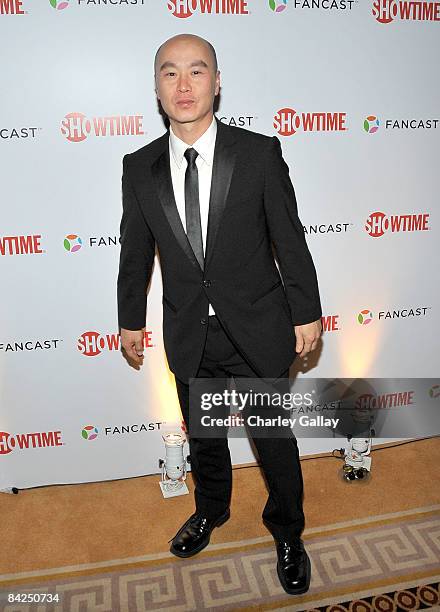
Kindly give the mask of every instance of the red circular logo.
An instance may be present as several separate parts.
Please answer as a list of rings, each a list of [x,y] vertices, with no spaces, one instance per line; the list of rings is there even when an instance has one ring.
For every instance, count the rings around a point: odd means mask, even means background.
[[[376,0],[373,4],[372,12],[374,16],[378,22],[386,24],[391,22],[396,17],[398,12],[398,8],[396,0]]]
[[[15,445],[15,439],[8,432],[4,432],[0,431],[0,455],[9,453],[14,449]]]
[[[86,139],[91,129],[91,124],[90,122],[83,113],[73,112],[68,114],[67,114],[61,123],[61,133],[71,142],[80,142]]]
[[[170,0],[168,3],[168,7],[174,16],[178,18],[186,18],[190,17],[197,8],[197,0]]]
[[[292,135],[299,129],[301,121],[299,115],[297,115],[295,110],[291,108],[281,108],[274,117],[273,125],[275,129],[280,135],[284,136],[288,136]]]
[[[365,228],[371,237],[378,237],[382,236],[389,227],[389,221],[384,212],[377,211],[372,213],[371,213],[366,222]]]

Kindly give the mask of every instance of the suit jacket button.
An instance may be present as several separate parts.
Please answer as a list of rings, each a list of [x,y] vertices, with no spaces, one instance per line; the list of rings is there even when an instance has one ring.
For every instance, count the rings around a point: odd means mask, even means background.
[[[211,285],[211,281],[209,280],[205,280],[204,279],[203,284],[206,287],[210,287]]]
[[[202,318],[200,321],[200,322],[202,325],[206,325],[207,324],[207,320],[206,318]]]

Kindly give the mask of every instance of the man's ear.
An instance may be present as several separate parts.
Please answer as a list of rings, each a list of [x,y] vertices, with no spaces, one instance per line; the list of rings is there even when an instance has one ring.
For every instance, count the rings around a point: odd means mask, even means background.
[[[215,93],[216,97],[219,93],[220,89],[220,72],[218,69],[216,75]]]
[[[154,76],[154,88],[155,94],[157,99],[160,100],[160,98],[158,92],[157,84],[156,79],[156,73]]]

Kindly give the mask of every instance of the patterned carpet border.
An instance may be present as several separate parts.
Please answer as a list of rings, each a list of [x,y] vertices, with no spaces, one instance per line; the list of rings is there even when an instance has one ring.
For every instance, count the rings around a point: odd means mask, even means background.
[[[439,607],[440,553],[440,506],[431,506],[405,512],[374,516],[369,519],[336,524],[303,532],[305,543],[312,562],[312,580],[309,592],[299,596],[286,596],[279,583],[276,573],[276,552],[271,538],[258,538],[254,540],[213,545],[195,557],[188,559],[179,559],[168,553],[87,565],[58,568],[46,571],[4,575],[0,577],[0,612],[54,612],[72,610],[80,612],[179,612],[197,610],[231,611],[236,610],[274,610],[344,612],[391,611],[425,609]],[[59,604],[9,604],[6,599],[10,593],[59,593]]]
[[[424,610],[428,609],[432,612],[440,610],[440,582],[437,581],[431,584],[415,586],[393,591],[372,593],[367,596],[361,596],[356,599],[339,603],[340,602],[328,602],[324,605],[317,605],[304,611],[305,612],[371,612],[375,611],[386,612],[413,612],[416,610]],[[299,608],[289,605],[276,609],[280,611],[295,610],[299,612]]]

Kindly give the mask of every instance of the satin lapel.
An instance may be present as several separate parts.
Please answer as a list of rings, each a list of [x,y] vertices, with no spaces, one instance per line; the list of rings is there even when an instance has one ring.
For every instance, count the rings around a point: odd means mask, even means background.
[[[200,266],[189,242],[185,231],[176,205],[172,183],[169,159],[168,144],[165,150],[153,164],[151,170],[155,181],[156,187],[162,206],[172,230],[179,244],[193,265],[197,266],[201,270]]]
[[[236,152],[233,147],[235,140],[233,136],[233,128],[226,126],[217,120],[217,134],[214,154],[210,196],[208,222],[206,254],[205,257],[205,271],[212,256],[219,227],[226,204],[234,168],[236,156]]]

